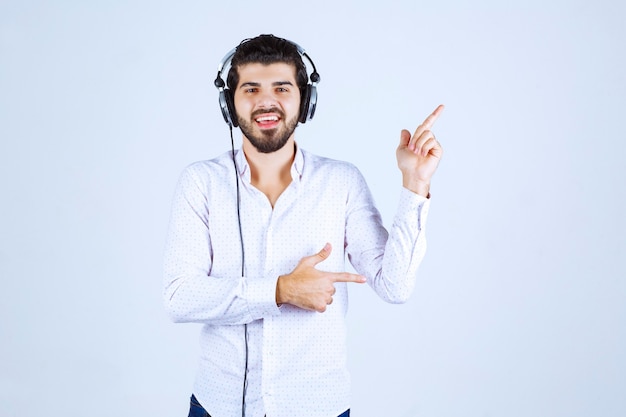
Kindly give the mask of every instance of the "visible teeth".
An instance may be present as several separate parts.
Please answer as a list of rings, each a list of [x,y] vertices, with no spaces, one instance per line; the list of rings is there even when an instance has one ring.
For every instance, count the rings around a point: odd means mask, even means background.
[[[256,119],[257,122],[275,121],[279,120],[277,116],[264,116]]]

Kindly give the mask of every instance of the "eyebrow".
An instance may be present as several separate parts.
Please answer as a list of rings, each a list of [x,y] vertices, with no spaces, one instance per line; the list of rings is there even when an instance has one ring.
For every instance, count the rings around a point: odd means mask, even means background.
[[[260,87],[261,85],[260,83],[256,82],[246,82],[242,84],[241,84],[240,88],[249,87]],[[289,81],[277,81],[272,83],[272,86],[276,87],[277,86],[281,86],[286,85],[293,86],[293,83]]]

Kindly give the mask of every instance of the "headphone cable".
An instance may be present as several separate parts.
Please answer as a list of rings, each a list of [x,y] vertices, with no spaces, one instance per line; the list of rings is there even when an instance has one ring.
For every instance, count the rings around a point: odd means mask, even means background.
[[[240,195],[239,174],[236,161],[235,154],[233,133],[233,129],[232,125],[229,125],[231,142],[231,154],[235,170],[236,182],[237,204],[237,213],[241,247],[242,260],[241,261],[241,276],[244,277],[245,269],[245,257],[240,208]],[[248,358],[248,339],[247,324],[244,324],[245,357],[245,367],[243,384],[242,405],[242,417],[245,417],[245,399],[247,388]]]

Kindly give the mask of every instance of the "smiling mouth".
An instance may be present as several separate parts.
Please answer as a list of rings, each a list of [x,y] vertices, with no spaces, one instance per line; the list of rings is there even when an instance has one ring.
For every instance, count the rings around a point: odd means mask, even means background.
[[[274,115],[270,116],[262,116],[255,118],[255,121],[258,123],[268,123],[277,122],[279,119],[279,117]]]
[[[254,120],[259,128],[264,129],[273,129],[277,127],[281,119],[281,117],[277,114],[268,114],[266,113],[254,118]]]

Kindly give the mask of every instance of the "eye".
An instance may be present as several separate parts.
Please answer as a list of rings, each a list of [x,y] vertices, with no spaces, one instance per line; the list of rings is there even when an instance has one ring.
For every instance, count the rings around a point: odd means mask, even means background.
[[[245,92],[248,93],[254,93],[258,91],[258,89],[254,87],[252,87],[245,89]]]

